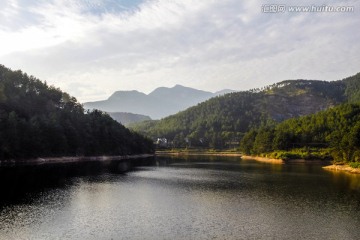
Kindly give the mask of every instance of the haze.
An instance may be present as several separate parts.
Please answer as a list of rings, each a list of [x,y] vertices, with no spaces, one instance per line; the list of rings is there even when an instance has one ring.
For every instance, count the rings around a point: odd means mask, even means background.
[[[249,1],[227,0],[223,1],[165,0],[148,1],[112,0],[40,0],[34,1],[18,0],[0,1],[0,63],[14,69],[20,69],[64,90],[75,96],[81,102],[105,99],[117,90],[136,90],[147,93],[160,86],[171,87],[177,84],[213,92],[225,88],[243,90],[266,85],[286,79],[313,79],[336,80],[356,73],[360,64],[360,32],[359,1],[326,1],[326,5],[345,6],[354,6],[354,12],[304,12],[262,13],[263,4],[285,3],[282,1]],[[286,6],[299,5],[298,1],[286,0]],[[303,0],[300,5],[314,5],[318,2]]]

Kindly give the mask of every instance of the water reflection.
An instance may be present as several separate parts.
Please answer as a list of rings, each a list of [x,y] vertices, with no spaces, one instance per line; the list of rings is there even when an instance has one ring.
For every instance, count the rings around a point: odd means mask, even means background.
[[[332,177],[333,183],[337,185],[339,189],[344,189],[351,190],[360,191],[360,175],[358,174],[350,173],[346,172],[330,171],[329,172],[329,173]]]
[[[233,157],[229,158],[219,157],[208,158],[204,156],[197,158],[192,156],[187,158],[158,158],[149,166],[143,166],[124,174],[116,171],[117,167],[85,166],[67,167],[63,169],[19,169],[8,172],[2,169],[2,185],[6,186],[5,182],[19,182],[13,190],[2,191],[13,196],[0,204],[0,239],[215,239],[360,239],[360,212],[359,203],[360,195],[359,176],[332,173],[322,170],[321,166],[311,165],[267,164]]]
[[[111,173],[123,175],[127,169],[128,170],[140,165],[143,166],[154,165],[154,158],[148,158],[144,159],[139,159],[131,161],[120,161],[92,162],[58,164],[36,165],[22,165],[0,166],[0,189],[1,193],[0,204],[0,210],[3,205],[7,203],[13,204],[16,203],[21,203],[31,201],[32,197],[28,198],[27,195],[30,193],[41,193],[49,189],[60,188],[64,188],[69,185],[74,184],[73,179],[75,177],[101,176],[107,173]],[[104,180],[108,181],[109,179]]]

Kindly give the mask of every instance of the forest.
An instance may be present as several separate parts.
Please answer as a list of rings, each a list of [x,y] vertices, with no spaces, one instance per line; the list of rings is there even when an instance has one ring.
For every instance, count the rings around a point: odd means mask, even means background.
[[[73,97],[57,88],[19,71],[13,71],[0,64],[0,160],[9,159],[24,159],[41,157],[72,156],[123,155],[155,152],[153,142],[159,139],[166,139],[166,148],[212,148],[216,149],[237,148],[246,154],[270,154],[278,158],[309,158],[332,159],[339,162],[360,162],[360,73],[345,79],[331,82],[308,80],[283,81],[263,88],[227,94],[213,98],[179,113],[156,121],[147,121],[131,125],[131,131],[118,123],[107,114],[98,110],[85,111],[82,105]]]
[[[360,104],[356,104],[346,103],[315,114],[286,120],[280,123],[270,123],[252,129],[245,134],[241,141],[240,146],[241,151],[246,154],[257,155],[265,154],[267,156],[285,159],[298,158],[321,159],[331,159],[337,162],[360,163]]]
[[[360,101],[360,74],[341,80],[329,82],[325,81],[307,80],[289,80],[281,82],[259,89],[254,89],[247,91],[232,93],[213,98],[179,113],[157,121],[146,121],[141,123],[129,125],[129,127],[155,140],[159,138],[166,138],[168,143],[168,147],[197,147],[221,149],[237,146],[240,141],[249,130],[267,124],[267,122],[281,122],[287,119],[313,114],[344,103],[355,103]]]
[[[131,125],[131,128],[153,139],[167,139],[166,145],[161,140],[159,145],[169,148],[206,148],[221,149],[238,148],[246,154],[258,155],[267,154],[273,157],[287,159],[291,158],[332,159],[339,162],[360,162],[360,73],[345,79],[331,82],[311,80],[289,80],[281,82],[259,89],[233,93],[213,98],[179,113],[157,121],[148,121]]]
[[[68,156],[124,155],[154,152],[153,141],[126,128],[106,114],[98,110],[90,111],[85,111],[81,104],[73,97],[57,88],[39,80],[20,71],[13,71],[0,64],[0,160],[13,159],[25,159],[41,157]]]

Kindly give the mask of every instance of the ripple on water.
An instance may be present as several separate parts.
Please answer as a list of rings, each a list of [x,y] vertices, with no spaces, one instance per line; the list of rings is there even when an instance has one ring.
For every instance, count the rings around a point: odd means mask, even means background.
[[[301,167],[282,168],[249,162],[242,162],[227,164],[213,162],[210,164],[194,162],[187,164],[163,167],[144,167],[124,175],[105,173],[67,178],[67,184],[29,194],[29,201],[3,207],[0,213],[0,239],[360,239],[359,227],[360,223],[359,190],[345,187],[340,183],[334,184],[333,175],[321,171],[321,168],[312,173]],[[344,178],[335,178],[339,181],[348,181]]]

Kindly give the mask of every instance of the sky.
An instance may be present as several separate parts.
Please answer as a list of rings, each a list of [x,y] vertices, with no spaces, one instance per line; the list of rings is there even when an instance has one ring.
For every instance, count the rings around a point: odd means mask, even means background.
[[[147,93],[160,86],[171,87],[177,84],[213,92],[223,89],[245,90],[264,86],[288,79],[338,80],[360,72],[360,0],[326,0],[322,1],[268,0],[254,0],[248,1],[232,0],[40,0],[7,0],[0,3],[0,64],[15,70],[19,69],[69,93],[82,102],[106,99],[116,90],[136,90]],[[332,12],[328,11],[308,12],[294,12],[289,9],[293,6],[324,6],[353,7],[353,12]]]

